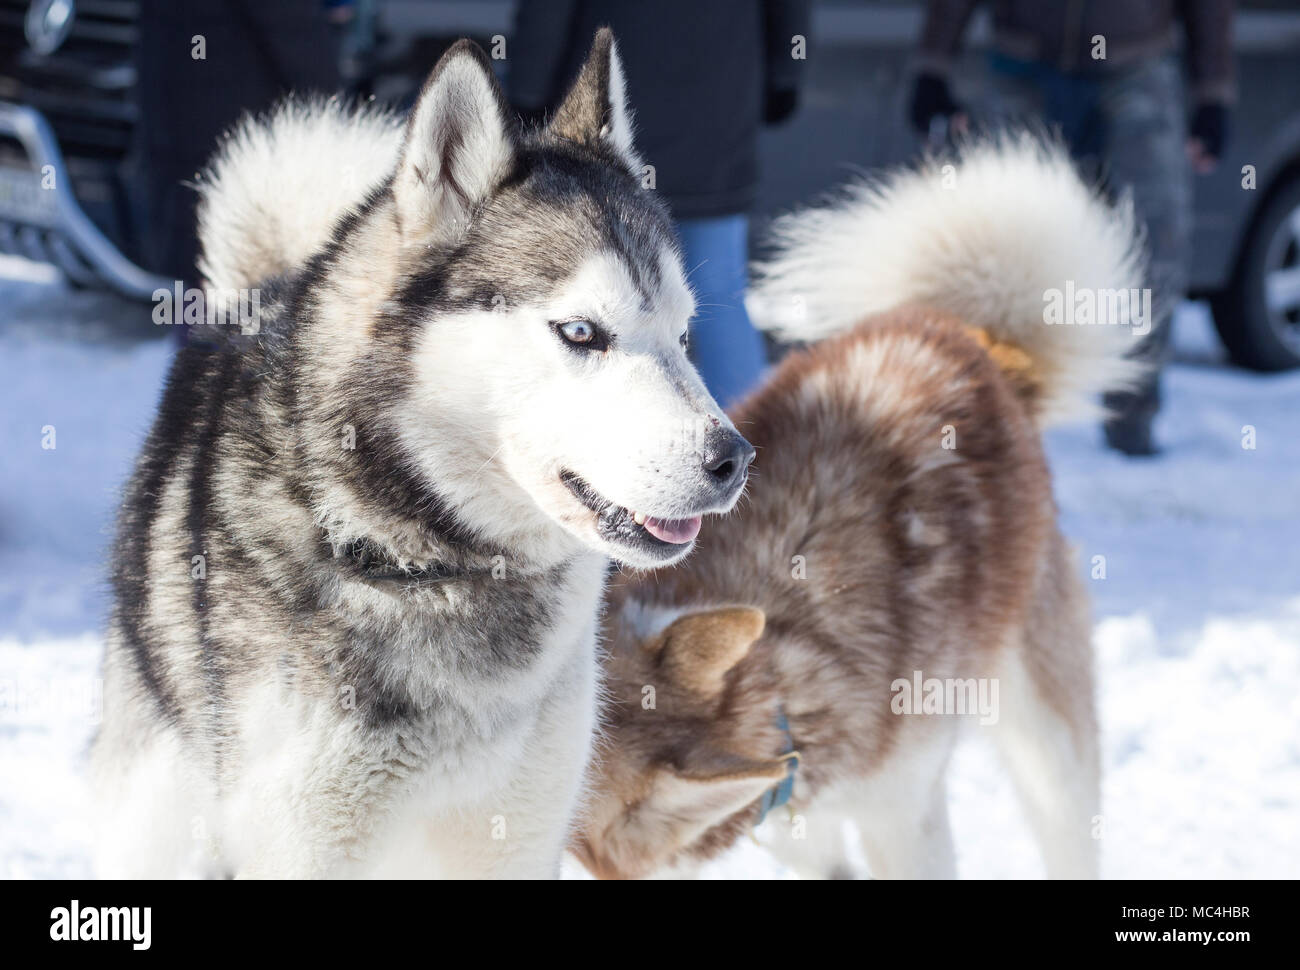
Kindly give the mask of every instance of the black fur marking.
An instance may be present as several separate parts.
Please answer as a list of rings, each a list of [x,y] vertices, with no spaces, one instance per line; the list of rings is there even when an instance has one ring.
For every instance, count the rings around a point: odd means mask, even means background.
[[[460,127],[453,127],[442,137],[439,148],[439,181],[455,195],[461,208],[465,210],[472,208],[473,202],[468,193],[456,178],[456,155],[464,144],[464,130]]]
[[[217,465],[217,457],[214,453],[227,401],[234,384],[239,361],[235,354],[222,354],[206,403],[207,412],[195,443],[188,487],[189,505],[187,523],[190,539],[190,562],[202,555],[205,566],[203,579],[193,579],[193,606],[198,627],[200,654],[199,661],[207,692],[208,713],[212,722],[212,737],[221,738],[221,716],[225,700],[225,659],[220,641],[213,635],[209,621],[210,573],[222,565],[216,547],[208,542],[208,524],[213,516],[215,502],[211,486],[212,474]],[[221,744],[212,746],[215,776],[220,784],[222,759]]]
[[[384,672],[384,656],[389,647],[383,643],[364,636],[351,637],[336,653],[334,679],[342,687],[350,687],[355,693],[355,700],[366,727],[372,730],[383,730],[419,720],[421,713],[406,690],[399,684],[393,684]]]
[[[468,570],[448,562],[433,562],[417,568],[403,568],[381,545],[365,539],[357,539],[347,545],[339,559],[360,578],[373,582],[392,583],[403,589],[410,589],[468,576],[477,573],[490,572],[490,568]]]
[[[180,724],[181,710],[173,685],[169,684],[158,654],[166,647],[147,636],[144,623],[151,597],[148,565],[159,500],[178,460],[190,442],[193,410],[201,406],[214,355],[211,351],[187,348],[176,356],[166,382],[158,414],[126,496],[114,546],[111,578],[115,596],[114,617],[144,688],[168,723]]]

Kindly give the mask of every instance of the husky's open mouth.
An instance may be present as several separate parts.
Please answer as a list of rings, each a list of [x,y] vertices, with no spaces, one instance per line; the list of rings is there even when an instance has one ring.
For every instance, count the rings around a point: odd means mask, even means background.
[[[575,473],[564,469],[559,476],[561,480],[575,497],[586,507],[596,514],[596,528],[601,537],[612,542],[639,547],[643,549],[680,552],[682,547],[692,542],[701,530],[702,518],[698,515],[680,519],[668,519],[645,515],[612,502],[601,495]]]

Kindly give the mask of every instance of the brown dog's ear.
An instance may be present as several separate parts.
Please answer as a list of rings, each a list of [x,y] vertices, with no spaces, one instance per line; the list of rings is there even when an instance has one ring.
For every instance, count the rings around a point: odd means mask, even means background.
[[[705,831],[762,798],[765,793],[786,778],[789,767],[784,760],[750,764],[740,770],[712,776],[693,776],[667,770],[661,771],[655,779],[652,804],[656,810],[670,817],[693,822],[696,830],[680,844],[688,844]]]
[[[782,781],[789,770],[785,761],[739,763],[735,769],[712,775],[687,775],[668,768],[653,769],[647,793],[624,808],[607,824],[591,827],[576,840],[574,852],[597,878],[643,878],[668,864],[677,852],[695,843],[706,831],[760,800],[767,791]]]
[[[613,35],[609,28],[603,27],[597,31],[587,61],[547,127],[549,134],[597,149],[609,149],[632,174],[639,174],[642,164],[633,147],[631,113],[627,106],[623,71]]]
[[[663,669],[674,682],[703,697],[713,697],[721,692],[726,674],[746,655],[753,644],[763,633],[766,615],[760,610],[748,607],[729,607],[688,614],[680,617],[667,627],[651,645],[651,649],[658,652]]]

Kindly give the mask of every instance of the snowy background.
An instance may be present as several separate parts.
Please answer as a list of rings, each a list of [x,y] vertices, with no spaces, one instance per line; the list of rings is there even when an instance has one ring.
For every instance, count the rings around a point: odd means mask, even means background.
[[[1203,307],[1188,304],[1176,320],[1177,360],[1167,373],[1167,403],[1157,429],[1166,454],[1156,460],[1130,461],[1103,450],[1093,426],[1052,432],[1048,444],[1066,534],[1081,548],[1080,570],[1096,555],[1105,555],[1107,577],[1090,583],[1096,612],[1104,761],[1102,868],[1106,877],[1300,877],[1300,375],[1260,376],[1227,368]],[[28,264],[0,258],[0,809],[0,877],[88,877],[84,753],[100,707],[96,680],[107,600],[104,562],[117,495],[151,420],[171,351],[168,335],[139,326],[146,312],[95,294],[70,291]],[[967,877],[1033,877],[1042,874],[1038,857],[991,751],[975,736],[960,750],[950,786],[960,875]],[[781,876],[781,872],[758,847],[747,843],[707,870],[713,876]],[[42,449],[43,427],[54,426],[57,448]],[[1256,448],[1242,448],[1245,425],[1256,428]]]

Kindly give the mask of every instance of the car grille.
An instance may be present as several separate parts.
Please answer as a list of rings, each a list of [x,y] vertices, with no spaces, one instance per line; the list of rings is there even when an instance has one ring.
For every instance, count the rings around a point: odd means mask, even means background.
[[[49,55],[40,55],[29,47],[24,27],[30,0],[0,0],[0,98],[26,104],[40,110],[51,123],[66,157],[118,161],[128,152],[139,112],[133,95],[136,81],[135,50],[138,38],[139,4],[133,0],[76,0],[72,28],[63,43]]]

